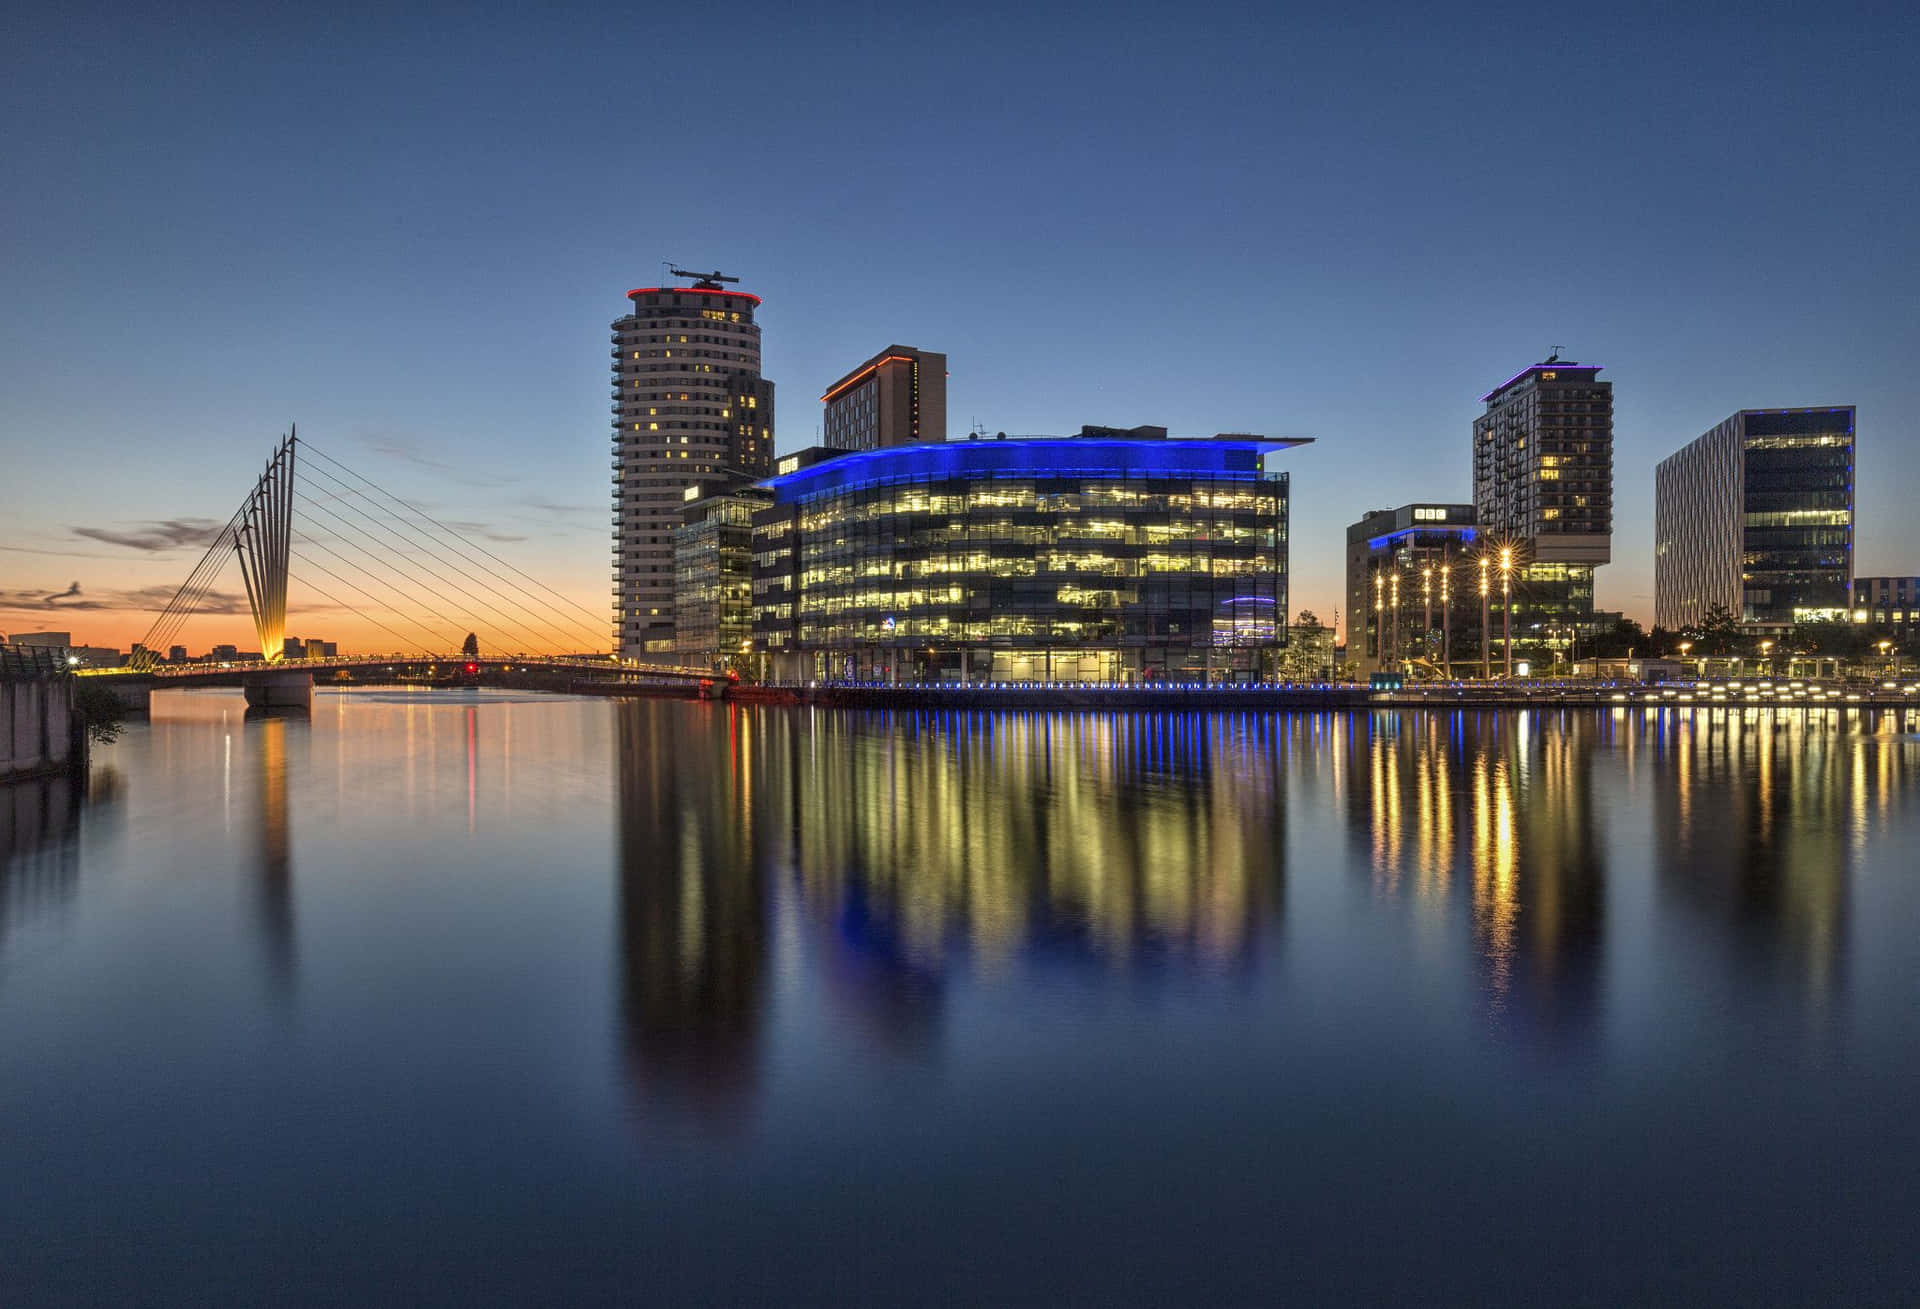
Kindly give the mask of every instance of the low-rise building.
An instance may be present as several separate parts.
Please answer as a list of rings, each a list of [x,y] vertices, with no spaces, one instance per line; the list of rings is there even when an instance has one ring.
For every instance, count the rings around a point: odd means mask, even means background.
[[[1920,628],[1920,577],[1896,576],[1857,577],[1852,585],[1851,618],[1855,623],[1899,627],[1913,625]]]
[[[1472,504],[1423,502],[1369,512],[1347,529],[1346,587],[1348,649],[1361,674],[1420,662],[1445,669],[1455,658],[1478,657],[1480,614],[1476,565],[1482,539]]]

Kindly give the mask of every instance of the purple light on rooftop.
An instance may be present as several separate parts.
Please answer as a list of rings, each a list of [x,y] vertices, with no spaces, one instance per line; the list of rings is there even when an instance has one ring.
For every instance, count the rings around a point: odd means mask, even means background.
[[[1596,372],[1601,371],[1604,366],[1557,362],[1552,364],[1542,363],[1528,366],[1500,385],[1481,397],[1481,401],[1485,403],[1531,373],[1544,370]]]

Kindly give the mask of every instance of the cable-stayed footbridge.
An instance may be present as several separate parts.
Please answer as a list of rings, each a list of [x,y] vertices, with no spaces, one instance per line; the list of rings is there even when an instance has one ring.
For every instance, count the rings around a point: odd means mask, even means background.
[[[711,679],[711,671],[682,665],[627,663],[602,652],[610,642],[608,622],[478,543],[473,527],[448,524],[297,436],[297,430],[279,441],[259,478],[133,651],[128,667],[90,674],[155,686],[241,682],[251,703],[305,702],[315,673],[386,671],[403,674],[443,668],[470,677],[493,667],[566,670],[644,681],[688,682]],[[259,643],[258,657],[179,663],[160,659],[194,615],[218,607],[229,565],[237,565]],[[349,615],[392,639],[389,651],[325,657],[288,638],[290,583],[324,603],[326,621]]]

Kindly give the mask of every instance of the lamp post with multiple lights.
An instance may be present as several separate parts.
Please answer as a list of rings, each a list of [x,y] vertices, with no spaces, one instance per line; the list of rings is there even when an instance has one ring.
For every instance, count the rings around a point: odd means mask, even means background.
[[[1401,644],[1398,631],[1400,612],[1400,573],[1397,564],[1389,581],[1392,633],[1392,646],[1394,663],[1397,667],[1401,660]]]
[[[1433,567],[1427,563],[1421,569],[1423,592],[1423,624],[1420,643],[1422,657],[1431,660],[1431,652],[1433,581]]]
[[[1502,546],[1500,554],[1500,571],[1502,580],[1505,676],[1510,680],[1513,675],[1511,624],[1512,609],[1511,602],[1511,576],[1513,560],[1513,550],[1511,546]]]
[[[1385,640],[1386,628],[1384,608],[1385,581],[1383,572],[1376,569],[1373,576],[1374,586],[1374,607],[1375,615],[1374,652],[1377,664],[1385,665]]]
[[[1452,679],[1450,622],[1451,604],[1450,577],[1450,552],[1443,555],[1443,562],[1440,568],[1443,639],[1443,672],[1448,681]]]
[[[1491,680],[1490,649],[1490,559],[1483,549],[1479,557],[1479,590],[1482,606],[1480,640],[1482,648],[1482,680]]]

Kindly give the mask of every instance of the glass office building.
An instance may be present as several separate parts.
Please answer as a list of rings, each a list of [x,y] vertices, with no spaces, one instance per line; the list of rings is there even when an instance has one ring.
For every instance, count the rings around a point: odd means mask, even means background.
[[[672,536],[675,577],[675,644],[684,661],[720,669],[734,656],[751,650],[752,626],[751,579],[752,515],[770,499],[764,490],[737,484],[694,484],[683,492],[683,520]]]
[[[1285,637],[1288,497],[1287,474],[1265,469],[1267,455],[1305,441],[1244,435],[1169,439],[1162,428],[1085,429],[1079,437],[1008,437],[901,446],[840,456],[770,479],[775,506],[756,518],[762,603],[754,637],[782,680],[830,679],[968,681],[1257,680],[1268,675]]]
[[[1851,406],[1740,411],[1657,465],[1655,492],[1655,562],[1656,622],[1674,631],[1697,624],[1714,605],[1722,606],[1748,627],[1785,627],[1799,622],[1844,619],[1852,605],[1855,413]]]

